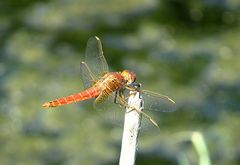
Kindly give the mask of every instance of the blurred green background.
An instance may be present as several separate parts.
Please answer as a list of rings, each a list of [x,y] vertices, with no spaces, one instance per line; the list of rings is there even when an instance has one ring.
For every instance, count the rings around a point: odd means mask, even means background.
[[[212,163],[221,165],[240,164],[240,124],[239,120],[240,114],[240,55],[240,2],[236,0],[204,0],[200,1],[162,0],[130,0],[126,1],[118,0],[43,0],[6,0],[0,2],[0,144],[0,164],[65,164],[69,165],[82,164],[118,164],[121,143],[122,127],[112,125],[107,121],[102,120],[98,113],[87,104],[78,103],[57,108],[44,110],[41,106],[45,101],[77,92],[84,88],[80,80],[79,64],[84,57],[85,48],[88,38],[97,35],[102,41],[105,56],[112,71],[127,69],[135,71],[138,76],[138,82],[143,83],[144,88],[166,94],[175,100],[177,104],[177,111],[170,113],[156,113],[154,117],[160,126],[160,131],[154,128],[140,133],[136,164],[198,164],[200,160],[209,157]],[[209,152],[192,144],[195,130],[201,135]],[[201,140],[197,139],[197,143],[201,144]]]

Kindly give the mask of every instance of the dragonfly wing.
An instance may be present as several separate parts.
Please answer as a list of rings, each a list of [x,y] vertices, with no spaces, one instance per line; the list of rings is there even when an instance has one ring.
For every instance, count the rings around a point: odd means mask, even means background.
[[[96,102],[96,99],[94,102],[94,108],[95,108],[98,115],[106,126],[110,127],[113,126],[113,127],[118,126],[122,126],[123,124],[125,111],[124,107],[123,107],[119,105],[114,103],[115,94],[113,93],[110,94],[110,95],[106,97],[104,95],[104,100]]]
[[[104,73],[108,72],[108,65],[106,60],[103,54],[102,44],[100,39],[99,38],[95,36],[96,37],[92,37],[88,40],[85,55],[85,61],[88,66],[91,70],[92,74],[96,76],[98,78],[100,78]]]
[[[176,110],[175,103],[172,99],[165,95],[164,95],[150,91],[146,90],[143,90],[142,93],[142,95],[144,103],[144,110],[150,110],[164,112],[171,112]]]
[[[85,62],[81,62],[80,65],[81,80],[82,80],[85,90],[87,88],[89,88],[97,81],[97,77],[93,74],[89,67]]]
[[[100,77],[104,75],[104,73],[108,72],[108,65],[105,58],[103,54],[102,46],[101,42],[99,38],[95,36],[90,38],[87,43],[85,55],[85,60],[80,63],[80,68],[81,78],[85,88],[88,88],[92,86]]]

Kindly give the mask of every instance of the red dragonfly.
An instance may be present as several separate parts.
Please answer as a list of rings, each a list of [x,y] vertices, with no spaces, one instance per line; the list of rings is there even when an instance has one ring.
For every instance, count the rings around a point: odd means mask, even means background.
[[[42,105],[44,107],[55,107],[63,105],[81,101],[90,99],[95,98],[94,104],[100,103],[110,97],[114,98],[114,103],[119,103],[126,107],[127,105],[126,101],[122,92],[126,89],[134,90],[131,85],[135,83],[136,79],[136,74],[133,72],[128,70],[124,70],[121,72],[108,72],[108,65],[105,58],[103,54],[102,46],[101,42],[99,38],[95,36],[88,40],[85,55],[85,61],[82,61],[80,65],[81,71],[81,76],[83,83],[85,87],[85,90],[75,94],[53,100],[54,101],[47,102]],[[157,93],[145,90],[140,90],[143,96],[144,104],[145,109],[160,111],[165,111],[169,112],[174,110],[173,106],[175,103],[172,99],[167,96]],[[157,124],[150,116],[143,112],[141,112],[144,116],[148,118],[155,126],[159,126]],[[116,93],[114,97],[112,93]],[[117,97],[117,93],[118,93],[120,97]]]

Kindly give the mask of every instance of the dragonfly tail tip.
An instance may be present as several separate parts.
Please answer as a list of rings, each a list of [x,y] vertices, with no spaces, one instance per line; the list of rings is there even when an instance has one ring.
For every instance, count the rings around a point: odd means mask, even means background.
[[[46,103],[45,103],[41,106],[46,108],[49,107],[50,107],[50,103],[48,102]]]

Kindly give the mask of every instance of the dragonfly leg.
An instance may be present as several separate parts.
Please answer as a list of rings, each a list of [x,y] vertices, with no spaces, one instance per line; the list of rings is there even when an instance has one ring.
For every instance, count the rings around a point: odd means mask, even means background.
[[[126,97],[124,95],[124,89],[119,89],[121,90],[116,91],[114,97],[114,103],[120,105],[122,107],[126,108],[126,105],[125,107],[123,103],[127,102],[126,101]]]
[[[116,91],[114,95],[114,103],[117,104],[118,104],[117,101],[118,91]]]
[[[119,96],[120,98],[125,100],[124,91],[124,89],[120,89],[122,90],[119,90]]]

